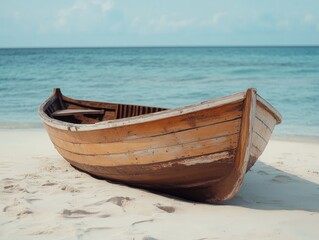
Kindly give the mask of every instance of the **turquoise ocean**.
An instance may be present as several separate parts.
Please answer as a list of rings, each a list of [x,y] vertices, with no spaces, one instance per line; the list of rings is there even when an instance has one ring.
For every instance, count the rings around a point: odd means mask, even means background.
[[[319,47],[149,47],[134,48],[58,48],[0,49],[0,129],[17,128],[42,128],[37,112],[37,107],[51,94],[53,87],[59,87],[65,95],[75,98],[101,101],[148,105],[173,108],[223,96],[243,91],[250,87],[257,88],[259,94],[280,111],[283,116],[283,123],[275,129],[274,135],[286,137],[300,136],[319,138]]]

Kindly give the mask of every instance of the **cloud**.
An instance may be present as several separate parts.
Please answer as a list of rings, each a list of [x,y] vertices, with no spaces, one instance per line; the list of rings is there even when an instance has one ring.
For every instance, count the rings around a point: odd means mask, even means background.
[[[57,15],[57,20],[55,24],[55,26],[57,29],[61,29],[65,27],[67,23],[71,16],[75,14],[76,12],[83,11],[87,9],[87,6],[85,2],[81,1],[76,1],[71,7],[60,9]]]
[[[77,0],[74,4],[69,7],[63,8],[58,11],[56,20],[54,25],[57,30],[62,30],[66,28],[70,25],[74,25],[77,29],[86,28],[84,27],[90,24],[88,23],[97,16],[97,11],[96,6],[100,11],[100,12],[104,14],[108,12],[112,9],[112,1],[106,0],[90,0],[92,1]]]
[[[311,24],[314,20],[314,19],[313,15],[309,14],[306,14],[303,19],[303,22],[309,24]]]
[[[99,0],[92,0],[92,4],[99,6],[102,12],[105,12],[103,13],[107,12],[112,9],[113,3],[114,2],[110,1],[106,0],[107,1]]]
[[[149,28],[150,26],[152,30],[158,33],[174,31],[185,28],[193,24],[195,19],[191,18],[179,19],[175,19],[171,18],[166,15],[162,15],[158,18],[153,18],[148,21]]]
[[[211,19],[207,20],[202,22],[202,25],[209,25],[213,26],[217,25],[222,21],[220,20],[226,16],[226,12],[220,12],[215,14],[214,14]]]

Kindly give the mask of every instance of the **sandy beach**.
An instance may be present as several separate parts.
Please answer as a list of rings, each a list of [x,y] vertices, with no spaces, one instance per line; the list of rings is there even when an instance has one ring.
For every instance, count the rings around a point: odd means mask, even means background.
[[[0,130],[0,159],[0,239],[141,239],[145,240],[164,239],[292,239],[319,239],[319,142],[303,141],[271,140],[261,158],[247,175],[240,191],[234,199],[221,205],[213,205],[190,202],[96,179],[71,167],[55,150],[45,131],[41,129],[35,130]]]

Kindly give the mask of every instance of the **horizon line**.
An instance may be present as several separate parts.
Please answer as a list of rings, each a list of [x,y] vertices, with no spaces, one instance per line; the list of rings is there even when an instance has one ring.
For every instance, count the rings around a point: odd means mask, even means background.
[[[22,46],[4,47],[0,47],[0,49],[62,49],[71,48],[75,49],[94,48],[232,48],[230,47],[237,48],[242,48],[246,47],[249,48],[249,47],[253,48],[264,47],[264,48],[271,47],[319,47],[319,44],[304,44],[306,45],[298,44],[294,44],[288,45],[282,44],[274,45],[139,45],[115,46],[117,45],[111,46]]]

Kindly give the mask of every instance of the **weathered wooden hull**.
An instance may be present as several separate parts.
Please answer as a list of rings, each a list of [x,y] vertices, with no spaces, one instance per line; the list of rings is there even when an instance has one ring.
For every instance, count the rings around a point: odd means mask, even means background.
[[[245,174],[253,165],[265,149],[275,125],[281,121],[281,115],[259,96],[254,89],[249,89],[246,93],[242,93],[177,109],[173,109],[125,118],[99,122],[94,124],[82,124],[66,123],[60,120],[52,119],[46,110],[50,104],[50,98],[40,107],[39,111],[51,140],[59,153],[75,167],[98,177],[121,182],[131,185],[165,192],[197,201],[212,202],[218,202],[230,199],[237,193],[241,185]],[[131,113],[141,111],[141,107],[131,107]],[[60,95],[60,102],[67,101],[75,101]],[[87,105],[81,100],[81,106],[92,107],[94,102]],[[119,115],[119,109],[114,106],[114,116]],[[101,108],[101,103],[96,103]]]

